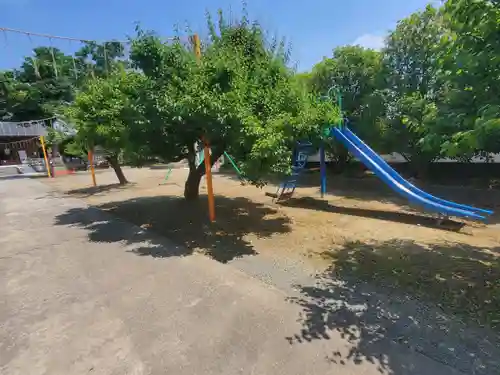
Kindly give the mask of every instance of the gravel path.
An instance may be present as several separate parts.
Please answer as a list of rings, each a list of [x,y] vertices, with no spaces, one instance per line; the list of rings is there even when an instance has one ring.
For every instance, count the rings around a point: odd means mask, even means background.
[[[369,316],[358,297],[368,292],[345,282],[333,286],[331,279],[316,279],[300,270],[300,265],[261,257],[249,257],[235,260],[228,266],[199,255],[184,256],[184,249],[146,231],[91,208],[78,199],[63,198],[35,180],[10,180],[0,182],[0,373],[8,375],[57,374],[273,374],[405,374],[445,375],[459,372],[401,341],[383,338],[384,332],[374,328],[386,317],[375,314],[374,322],[362,318]],[[472,364],[482,374],[498,372],[482,358]],[[382,302],[368,306],[368,310],[375,313]],[[472,367],[462,367],[463,373],[474,373]]]
[[[271,257],[260,255],[235,259],[229,263],[242,271],[282,290],[289,296],[288,300],[303,307],[300,320],[303,325],[303,329],[298,336],[291,338],[291,342],[300,342],[325,339],[332,331],[338,332],[357,343],[348,359],[356,358],[380,360],[379,345],[391,345],[396,343],[436,361],[450,366],[467,374],[487,375],[500,373],[500,337],[491,330],[465,323],[459,318],[446,315],[438,308],[414,299],[410,296],[395,294],[356,280],[338,280],[331,272],[315,275],[305,272],[307,265],[288,259],[269,258]]]

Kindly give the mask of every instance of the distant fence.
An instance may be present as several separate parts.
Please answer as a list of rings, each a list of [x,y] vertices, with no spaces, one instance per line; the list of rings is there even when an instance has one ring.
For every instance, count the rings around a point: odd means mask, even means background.
[[[483,179],[496,179],[500,180],[500,163],[465,163],[435,162],[427,165],[425,176],[417,176],[421,178],[424,177],[429,180],[437,182],[458,182],[462,180]],[[395,162],[397,163],[389,163],[393,168],[405,177],[416,177],[416,173],[412,168],[413,166],[408,163]],[[350,174],[354,174],[361,173],[367,170],[366,166],[356,160],[348,164],[343,172]],[[328,169],[332,171],[337,171],[335,164],[329,162]],[[312,161],[308,163],[310,167],[318,167],[320,163]]]
[[[426,172],[426,177],[431,180],[440,181],[452,180],[454,181],[476,179],[484,179],[488,178],[495,179],[500,179],[500,163],[463,163],[457,162],[453,163],[447,162],[435,162],[428,164]],[[391,163],[391,166],[400,173],[406,175],[411,176],[413,173],[410,163]]]

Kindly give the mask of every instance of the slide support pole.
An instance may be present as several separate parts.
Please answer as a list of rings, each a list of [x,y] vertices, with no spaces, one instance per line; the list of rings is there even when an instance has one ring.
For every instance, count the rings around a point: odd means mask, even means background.
[[[325,150],[324,144],[322,144],[320,148],[320,166],[321,186],[321,197],[323,198],[326,193],[326,186],[327,182],[326,171]]]

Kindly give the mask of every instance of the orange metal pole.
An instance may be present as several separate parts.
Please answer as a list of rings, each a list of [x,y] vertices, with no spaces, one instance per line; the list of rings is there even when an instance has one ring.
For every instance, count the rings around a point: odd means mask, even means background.
[[[204,154],[205,174],[207,189],[208,202],[209,216],[210,221],[214,222],[216,217],[215,214],[215,201],[214,197],[212,176],[211,169],[211,164],[210,147],[208,141],[205,139],[203,139],[204,145]],[[201,59],[201,47],[200,40],[198,34],[194,34],[192,39],[193,41],[194,52],[198,61]]]
[[[43,136],[40,136],[40,141],[44,157],[45,164],[47,169],[47,174],[50,179],[52,177],[50,165],[47,154],[45,145],[44,138]]]
[[[94,165],[94,160],[93,150],[89,150],[88,153],[88,159],[91,172],[93,186],[95,187],[97,185],[96,182],[95,172]]]
[[[212,181],[211,164],[210,146],[204,139],[204,153],[205,173],[207,188],[208,203],[209,213],[209,218],[211,222],[215,222],[215,207],[213,187]]]

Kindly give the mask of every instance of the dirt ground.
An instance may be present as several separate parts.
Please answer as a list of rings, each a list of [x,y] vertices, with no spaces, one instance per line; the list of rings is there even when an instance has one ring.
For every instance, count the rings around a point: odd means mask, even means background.
[[[300,187],[292,200],[276,205],[264,192],[274,192],[276,187],[270,186],[260,189],[250,186],[243,186],[234,177],[214,174],[214,190],[216,197],[217,228],[230,234],[235,232],[257,252],[283,252],[311,256],[355,242],[369,243],[396,240],[403,241],[408,240],[423,244],[433,245],[454,243],[482,247],[486,250],[500,245],[500,215],[493,216],[487,225],[457,220],[438,227],[434,218],[412,209],[390,191],[386,190],[379,181],[356,179],[329,180],[329,193],[324,199],[320,198],[318,186]],[[197,237],[203,237],[205,233],[195,233],[201,224],[208,224],[208,214],[205,183],[203,179],[201,187],[202,196],[198,205],[183,202],[183,187],[188,171],[182,168],[174,169],[167,182],[163,184],[166,169],[139,169],[125,168],[125,173],[131,184],[125,187],[118,186],[112,169],[97,171],[98,188],[92,188],[90,176],[85,172],[43,181],[61,191],[83,199],[91,205],[98,206],[143,226],[149,226],[156,231],[179,238],[175,233],[185,226],[191,236],[181,240],[191,247],[190,242],[206,242]],[[447,192],[440,192],[443,198],[463,197],[462,203],[482,203],[482,207],[500,209],[500,192],[446,188]]]
[[[87,171],[43,181],[64,193],[84,199],[88,203],[141,226],[153,230],[194,251],[201,251],[221,262],[226,262],[236,257],[260,253],[304,259],[319,272],[336,265],[337,272],[344,272],[414,292],[451,305],[454,311],[464,312],[479,321],[495,325],[500,305],[500,220],[500,191],[445,187],[424,187],[428,191],[443,198],[499,211],[486,224],[455,220],[449,221],[438,227],[435,219],[410,207],[375,178],[329,178],[327,195],[323,200],[319,194],[319,176],[311,175],[305,179],[303,187],[298,188],[294,198],[282,204],[276,204],[264,193],[276,191],[271,185],[261,189],[251,186],[244,186],[233,176],[214,174],[214,190],[216,197],[216,223],[209,224],[205,182],[201,186],[201,199],[197,202],[186,202],[183,198],[183,187],[188,171],[181,167],[173,169],[168,181],[164,182],[166,167],[135,169],[126,167],[124,171],[131,184],[124,187],[119,186],[112,170],[97,170],[97,188],[91,187],[91,177]]]

